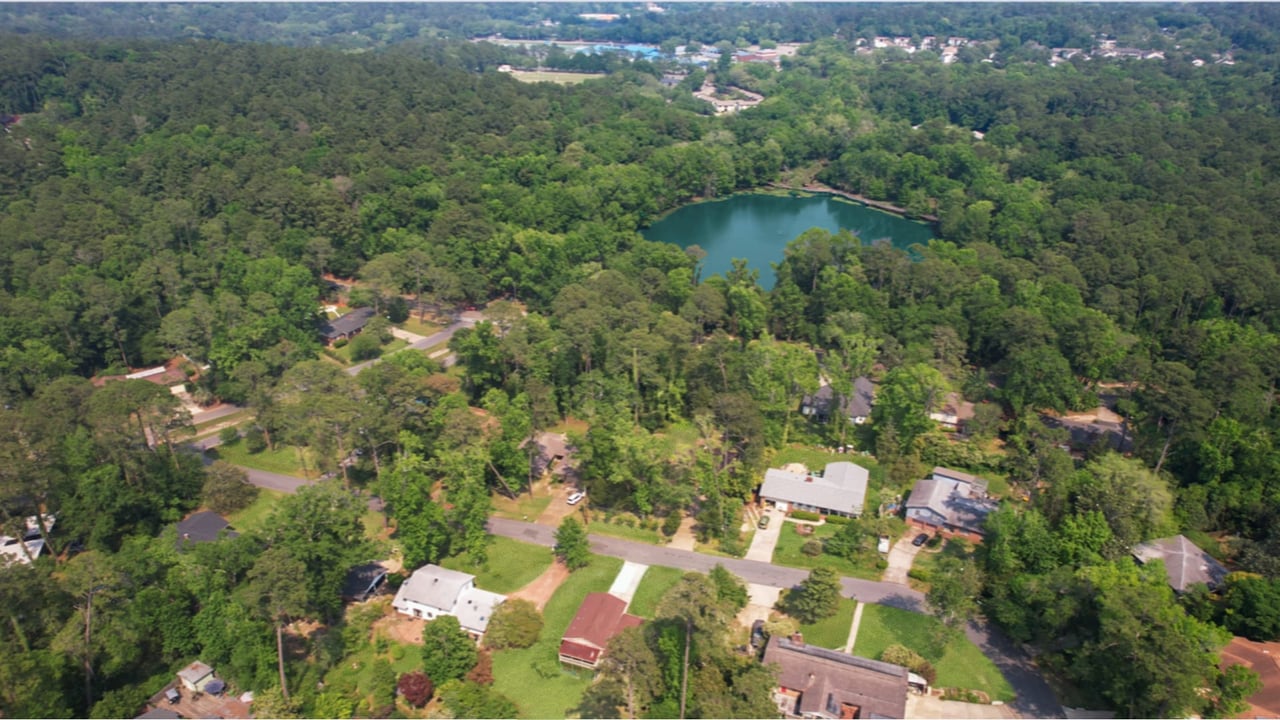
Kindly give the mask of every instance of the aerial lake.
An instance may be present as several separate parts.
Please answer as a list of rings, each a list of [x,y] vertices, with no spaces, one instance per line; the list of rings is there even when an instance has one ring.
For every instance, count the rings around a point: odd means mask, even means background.
[[[733,258],[746,258],[750,267],[760,271],[760,286],[771,290],[776,279],[770,263],[783,261],[785,245],[807,230],[818,227],[834,233],[846,228],[866,244],[884,240],[904,249],[915,243],[925,244],[934,237],[931,227],[830,195],[795,197],[760,194],[738,194],[723,200],[696,203],[677,209],[641,233],[649,240],[669,242],[685,247],[696,244],[707,252],[701,277],[728,272]]]

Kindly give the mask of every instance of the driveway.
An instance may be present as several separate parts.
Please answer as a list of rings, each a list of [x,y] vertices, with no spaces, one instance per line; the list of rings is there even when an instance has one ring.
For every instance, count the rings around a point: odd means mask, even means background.
[[[908,693],[905,718],[912,719],[965,720],[984,720],[1017,717],[1009,706],[989,705],[943,700],[937,696]]]
[[[770,518],[768,527],[764,529],[758,529],[753,537],[751,545],[745,556],[745,559],[767,563],[771,562],[773,554],[781,532],[781,527],[784,523],[784,516],[771,509],[767,509],[762,516]]]
[[[484,319],[482,313],[475,311],[468,311],[460,314],[457,320],[445,328],[429,336],[423,337],[409,344],[404,350],[410,349],[423,350],[449,341],[457,330],[466,327],[472,327],[479,321]],[[364,369],[380,361],[380,358],[350,366],[345,371],[350,375],[355,376]],[[453,363],[445,363],[450,366]]]
[[[622,599],[629,605],[632,600],[641,580],[648,568],[647,565],[626,561],[611,585],[608,593]]]
[[[887,559],[888,565],[882,577],[882,582],[894,583],[902,585],[908,585],[908,573],[917,554],[924,546],[915,546],[911,543],[915,533],[911,533],[899,540],[892,546]]]

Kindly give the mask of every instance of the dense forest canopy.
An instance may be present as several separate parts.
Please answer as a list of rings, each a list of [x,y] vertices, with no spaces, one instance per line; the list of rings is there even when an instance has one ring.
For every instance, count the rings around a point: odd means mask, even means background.
[[[1268,641],[1280,635],[1280,458],[1275,397],[1280,370],[1280,132],[1276,9],[1266,5],[680,5],[660,14],[602,5],[2,5],[0,13],[0,454],[0,519],[11,536],[35,516],[50,553],[0,570],[8,622],[0,623],[0,708],[7,716],[128,715],[157,687],[155,680],[199,655],[243,688],[268,691],[273,711],[351,716],[357,689],[311,690],[367,639],[371,618],[344,618],[338,591],[345,569],[393,546],[411,566],[461,554],[483,563],[491,493],[517,494],[530,486],[528,439],[568,418],[583,424],[572,440],[592,505],[649,519],[695,513],[703,539],[741,555],[737,521],[772,454],[795,443],[856,446],[876,456],[875,500],[899,496],[934,463],[1003,477],[1010,489],[982,548],[950,577],[975,579],[983,613],[1015,639],[1040,646],[1044,669],[1085,700],[1139,716],[1226,711],[1246,684],[1215,665],[1225,630]],[[677,205],[734,192],[815,182],[936,218],[939,239],[909,253],[814,229],[791,242],[769,293],[744,263],[722,276],[701,277],[698,250],[644,241],[637,231]],[[243,404],[245,443],[302,448],[334,479],[278,501],[265,528],[180,554],[170,526],[192,509],[252,501],[233,465],[204,467],[178,446],[189,419],[169,391],[139,380],[89,383],[184,357],[195,398]],[[607,62],[610,74],[572,86],[522,82],[496,69],[521,51],[453,38],[516,32],[607,40],[809,44],[778,63],[716,66],[717,83],[763,94],[759,106],[719,116],[685,84],[662,83],[675,61]],[[450,372],[419,352],[400,352],[352,377],[321,345],[321,305],[340,299],[397,322],[431,307],[489,304],[486,320],[453,335]],[[1238,570],[1222,589],[1174,596],[1157,572],[1132,567],[1133,545],[1182,531]],[[1093,408],[1105,400],[1128,420],[1118,448],[1100,442],[1071,456],[1040,415]],[[799,412],[821,375],[843,396],[861,374],[879,383],[871,424],[815,423]],[[949,64],[927,53],[859,53],[860,41],[879,35],[964,35],[981,44]],[[1164,60],[1046,62],[1048,47],[1091,46],[1101,34],[1165,52]],[[695,643],[702,687],[764,687],[757,667]],[[461,673],[443,694],[460,715],[508,711],[512,704]],[[927,415],[951,392],[978,404],[970,437],[945,437]],[[393,537],[366,541],[354,488],[381,496]],[[682,622],[629,641],[645,663],[678,644]],[[631,675],[620,671],[583,699],[596,709],[640,706],[620,696]],[[286,659],[282,628],[302,617],[332,626]],[[744,693],[734,704],[698,706],[707,716],[757,713],[759,697]],[[677,684],[669,678],[641,704],[669,713]],[[578,22],[586,11],[629,13],[616,24]],[[687,454],[670,452],[674,427],[696,438]],[[714,592],[688,578],[681,593]]]

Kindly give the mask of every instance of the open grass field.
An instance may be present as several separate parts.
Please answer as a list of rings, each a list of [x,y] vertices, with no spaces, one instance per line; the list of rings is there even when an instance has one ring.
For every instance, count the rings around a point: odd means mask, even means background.
[[[220,459],[233,464],[260,470],[298,477],[314,478],[318,476],[317,464],[310,457],[306,458],[306,473],[303,469],[304,450],[292,446],[280,445],[274,450],[264,450],[258,453],[249,453],[243,441],[228,445],[223,445],[209,450],[208,455],[215,459]]]
[[[591,522],[587,529],[589,533],[597,534],[656,545],[664,544],[664,540],[659,531],[605,522],[601,520]]]
[[[546,508],[552,499],[545,489],[535,488],[535,494],[532,498],[526,493],[520,493],[516,499],[511,499],[499,494],[494,494],[492,500],[495,516],[515,520],[535,520]]]
[[[873,457],[852,453],[841,454],[810,447],[791,445],[776,452],[769,461],[770,467],[780,468],[789,463],[801,463],[811,470],[822,470],[829,462],[848,461],[867,468],[869,472],[869,485],[874,488],[882,486],[884,475],[883,470]]]
[[[439,324],[430,322],[422,322],[415,316],[406,320],[397,326],[408,332],[425,337],[433,334],[441,330],[443,326]]]
[[[539,82],[551,82],[563,85],[570,85],[580,83],[586,80],[602,78],[606,74],[594,74],[546,71],[521,71],[517,70],[510,73],[513,77],[522,82],[532,83]]]
[[[482,565],[476,566],[466,553],[442,560],[440,564],[447,568],[476,575],[476,585],[482,589],[504,594],[517,590],[536,578],[551,565],[553,558],[551,548],[521,542],[508,538],[494,536],[489,546],[487,561]]]
[[[260,529],[264,526],[266,521],[275,505],[285,493],[274,490],[260,488],[258,496],[253,503],[244,509],[230,514],[227,519],[234,529],[242,533]]]
[[[993,700],[1010,701],[1014,696],[1013,690],[992,662],[961,633],[946,631],[939,621],[930,616],[881,605],[868,604],[864,610],[853,654],[876,659],[885,648],[892,644],[901,644],[915,651],[933,663],[938,672],[937,687],[953,687],[984,692]]]
[[[651,619],[654,617],[659,602],[667,591],[683,576],[685,571],[675,568],[660,566],[650,566],[642,578],[628,609],[628,613]]]
[[[355,362],[351,356],[351,345],[347,344],[340,348],[326,348],[324,353],[328,356],[338,360],[345,365],[349,365]],[[379,357],[384,357],[408,346],[408,342],[400,338],[396,338],[391,341],[381,346],[382,353]]]
[[[877,580],[884,572],[876,566],[877,554],[873,552],[865,552],[851,560],[824,554],[813,557],[803,554],[800,549],[809,540],[821,541],[838,533],[839,526],[828,524],[817,526],[811,535],[800,535],[796,530],[798,524],[788,522],[781,528],[778,542],[771,560],[776,564],[802,568],[828,567],[845,576]]]
[[[801,625],[800,630],[806,643],[829,649],[842,650],[847,642],[854,612],[856,608],[856,602],[848,598],[841,598],[838,611],[831,617],[810,625]]]
[[[592,674],[587,670],[571,671],[561,667],[558,660],[558,650],[560,639],[588,592],[606,592],[623,564],[620,559],[594,556],[589,565],[574,572],[558,589],[549,601],[543,613],[544,625],[538,642],[529,648],[496,652],[493,657],[495,688],[519,705],[521,718],[548,718],[568,716],[579,703],[583,694],[592,681]]]

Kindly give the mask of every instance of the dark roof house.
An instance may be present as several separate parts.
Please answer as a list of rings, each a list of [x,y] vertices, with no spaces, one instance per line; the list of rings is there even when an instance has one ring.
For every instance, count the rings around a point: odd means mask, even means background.
[[[775,664],[779,667],[778,682],[774,697],[781,712],[787,717],[824,718],[905,718],[909,676],[907,668],[805,644],[801,637],[786,638],[775,636],[768,641],[763,658],[764,664]]]
[[[224,536],[230,538],[238,537],[238,533],[234,531],[226,519],[213,511],[200,511],[189,516],[178,523],[177,528],[178,535],[177,544],[180,549],[190,544],[215,541]]]
[[[1181,534],[1173,537],[1154,540],[1134,546],[1132,553],[1137,561],[1144,564],[1157,559],[1163,561],[1169,585],[1178,593],[1185,592],[1192,584],[1203,583],[1212,588],[1220,586],[1227,573],[1226,569],[1215,559]]]
[[[330,344],[341,339],[349,339],[360,332],[375,315],[375,310],[365,307],[356,309],[336,319],[326,323],[321,328],[321,336]]]
[[[588,594],[564,634],[559,650],[560,662],[592,669],[596,668],[610,639],[628,627],[637,626],[643,622],[642,618],[625,613],[627,602],[607,593],[596,592]]]
[[[346,600],[357,602],[362,602],[375,593],[387,576],[387,570],[382,564],[371,562],[352,567],[346,574],[342,591],[342,597]]]
[[[985,533],[983,527],[987,515],[998,507],[996,502],[986,498],[987,483],[983,479],[963,472],[935,467],[931,478],[917,481],[905,505],[907,519],[945,531],[969,536],[978,539]]]
[[[854,380],[852,395],[843,398],[839,409],[853,424],[863,424],[870,418],[874,397],[874,386],[868,377],[860,376]],[[815,394],[805,396],[802,401],[801,410],[802,414],[822,420],[828,419],[835,410],[836,402],[835,392],[830,385],[823,385]]]

